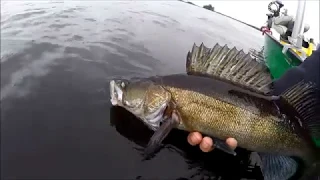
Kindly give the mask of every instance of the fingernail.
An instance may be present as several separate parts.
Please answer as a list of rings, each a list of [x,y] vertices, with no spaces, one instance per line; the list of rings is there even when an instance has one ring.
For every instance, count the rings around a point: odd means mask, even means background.
[[[196,140],[197,138],[193,135],[189,135],[188,139],[189,143],[190,144],[194,146],[194,144],[195,146],[197,141]]]
[[[194,134],[191,134],[190,137],[192,141],[196,140],[196,138]]]
[[[211,148],[209,143],[205,142],[203,144],[204,148],[208,149]]]

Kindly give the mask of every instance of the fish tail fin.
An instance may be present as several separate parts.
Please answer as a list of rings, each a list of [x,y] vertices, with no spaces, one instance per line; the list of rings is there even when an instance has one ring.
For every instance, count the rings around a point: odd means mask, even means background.
[[[320,165],[319,161],[318,163],[307,164],[300,159],[293,157],[286,156],[280,155],[275,155],[262,153],[258,153],[261,159],[261,169],[264,179],[265,180],[320,180],[316,178],[320,178]]]
[[[320,100],[320,96],[318,88],[315,83],[311,82],[301,81],[285,91],[280,95],[282,100],[284,100],[286,104],[288,104],[293,107],[297,114],[300,121],[301,126],[305,128],[313,140],[316,147],[317,154],[320,154]]]
[[[217,43],[213,48],[208,48],[202,43],[199,47],[194,43],[192,50],[188,52],[186,62],[186,68],[187,74],[192,75],[205,76],[218,78],[232,83],[251,90],[265,94],[270,93],[272,88],[272,80],[271,75],[266,65],[252,55],[252,53],[246,53],[242,50],[238,50],[234,47],[230,49],[227,45],[221,46]]]
[[[287,156],[277,155],[266,154],[262,153],[258,153],[261,159],[261,169],[264,179],[265,180],[287,180],[291,178],[295,175],[299,168],[299,164],[296,160],[292,158]]]

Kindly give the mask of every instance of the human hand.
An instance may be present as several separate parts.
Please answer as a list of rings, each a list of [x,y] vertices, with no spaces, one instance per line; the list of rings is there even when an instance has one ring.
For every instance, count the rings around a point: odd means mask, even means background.
[[[209,137],[202,137],[202,135],[198,132],[191,132],[188,136],[188,138],[187,139],[190,145],[194,146],[199,144],[200,149],[204,152],[209,152],[213,150],[213,140]],[[235,149],[237,146],[237,141],[233,138],[228,138],[226,141],[226,143],[231,147],[229,148]]]

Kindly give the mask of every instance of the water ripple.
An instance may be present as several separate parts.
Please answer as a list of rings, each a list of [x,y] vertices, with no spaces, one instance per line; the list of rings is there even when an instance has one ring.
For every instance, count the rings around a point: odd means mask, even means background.
[[[55,30],[57,30],[70,26],[74,26],[77,24],[66,23],[64,24],[52,24],[47,27],[51,28],[55,28]]]
[[[45,14],[47,12],[43,10],[39,10],[41,11],[35,11],[29,12],[18,14],[15,15],[10,18],[9,18],[4,22],[10,22],[8,21],[12,22],[22,20],[22,19],[25,20],[25,19],[33,16],[33,17],[37,15]]]

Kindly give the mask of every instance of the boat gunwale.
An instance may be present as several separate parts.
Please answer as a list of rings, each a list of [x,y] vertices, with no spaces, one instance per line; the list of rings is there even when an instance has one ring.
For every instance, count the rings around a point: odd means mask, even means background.
[[[290,47],[287,52],[288,53],[289,53],[294,56],[302,63],[304,61],[299,57],[301,56],[298,56]],[[275,37],[268,33],[265,33],[265,34],[278,44],[280,46],[283,48],[283,45],[279,42],[281,41],[278,41]]]

